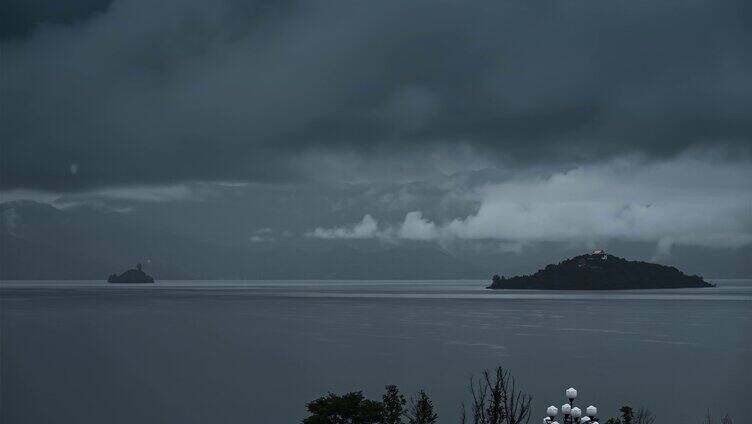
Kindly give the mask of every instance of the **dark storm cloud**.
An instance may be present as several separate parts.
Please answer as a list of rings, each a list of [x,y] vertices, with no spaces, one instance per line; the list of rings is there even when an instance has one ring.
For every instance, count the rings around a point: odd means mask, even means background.
[[[31,34],[35,28],[41,25],[56,24],[68,25],[82,22],[98,13],[104,12],[113,0],[68,0],[64,1],[46,0],[5,0],[0,7],[0,39],[17,38],[25,37]]]
[[[2,43],[1,187],[68,190],[124,184],[160,184],[191,180],[275,180],[308,177],[318,166],[299,166],[304,161],[324,158],[391,161],[437,151],[451,152],[464,145],[485,160],[505,159],[520,164],[586,161],[637,151],[649,156],[666,156],[699,146],[721,146],[733,152],[747,151],[752,132],[752,59],[749,50],[751,8],[743,1],[677,1],[655,2],[549,1],[473,3],[459,2],[282,2],[116,1],[99,14],[87,8],[79,18],[38,26],[25,37],[11,37]]]

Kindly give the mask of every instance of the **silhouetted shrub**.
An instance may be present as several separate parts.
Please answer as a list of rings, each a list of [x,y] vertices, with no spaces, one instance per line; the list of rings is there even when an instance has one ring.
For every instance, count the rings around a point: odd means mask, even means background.
[[[330,393],[327,396],[321,397],[308,403],[307,408],[311,415],[307,418],[303,420],[303,424],[382,424],[382,406],[381,402],[366,399],[360,391],[356,392],[352,392],[341,395]]]

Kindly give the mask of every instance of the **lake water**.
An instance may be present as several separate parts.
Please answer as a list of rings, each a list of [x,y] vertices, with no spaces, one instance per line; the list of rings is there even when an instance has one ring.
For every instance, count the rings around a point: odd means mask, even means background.
[[[302,282],[292,281],[258,282],[197,281],[122,286],[96,282],[0,282],[0,421],[6,423],[296,423],[305,416],[305,402],[330,391],[364,390],[368,397],[380,397],[385,384],[395,384],[408,393],[424,388],[437,405],[441,423],[456,423],[470,374],[501,364],[513,370],[519,386],[534,395],[533,424],[540,421],[548,404],[562,405],[564,388],[574,386],[580,391],[579,406],[597,405],[603,418],[614,415],[621,404],[650,407],[658,417],[658,423],[699,423],[705,410],[731,413],[740,424],[752,390],[752,280],[715,280],[718,288],[698,289],[602,292],[487,291],[479,281]]]

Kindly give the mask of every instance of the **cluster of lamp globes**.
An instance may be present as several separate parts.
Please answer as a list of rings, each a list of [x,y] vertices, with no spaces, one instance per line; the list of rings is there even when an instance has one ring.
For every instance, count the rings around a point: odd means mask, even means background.
[[[597,412],[597,408],[592,405],[586,408],[586,416],[582,417],[582,410],[578,407],[572,407],[573,403],[577,396],[577,390],[573,388],[569,388],[565,392],[567,398],[569,402],[561,406],[561,412],[563,415],[563,423],[566,424],[578,423],[583,424],[598,424],[596,417]],[[544,424],[560,424],[555,419],[560,411],[554,406],[549,406],[546,412],[547,416],[544,419]]]

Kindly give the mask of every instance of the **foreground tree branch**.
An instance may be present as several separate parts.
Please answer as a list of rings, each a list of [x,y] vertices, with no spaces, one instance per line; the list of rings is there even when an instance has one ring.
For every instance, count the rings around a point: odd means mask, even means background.
[[[517,389],[515,380],[510,371],[502,367],[497,367],[493,373],[488,370],[484,371],[480,380],[470,379],[469,389],[472,400],[471,408],[472,412],[472,424],[527,424],[530,419],[530,412],[532,396]],[[466,412],[463,404],[461,419],[462,424],[468,422]]]

